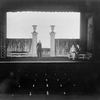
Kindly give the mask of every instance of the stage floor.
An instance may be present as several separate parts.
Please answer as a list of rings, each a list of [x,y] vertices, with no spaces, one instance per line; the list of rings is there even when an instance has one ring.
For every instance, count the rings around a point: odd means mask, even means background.
[[[89,60],[87,60],[79,59],[81,60],[77,59],[73,60],[68,58],[69,57],[6,57],[8,58],[4,58],[0,59],[0,63],[40,63],[38,62],[43,63],[74,63],[86,61],[87,62],[88,61],[89,63]]]

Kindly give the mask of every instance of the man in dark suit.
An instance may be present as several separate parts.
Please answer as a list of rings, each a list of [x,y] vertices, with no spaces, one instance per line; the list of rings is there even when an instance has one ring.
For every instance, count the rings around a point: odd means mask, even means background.
[[[42,56],[42,45],[40,40],[37,44],[37,56],[40,57]]]

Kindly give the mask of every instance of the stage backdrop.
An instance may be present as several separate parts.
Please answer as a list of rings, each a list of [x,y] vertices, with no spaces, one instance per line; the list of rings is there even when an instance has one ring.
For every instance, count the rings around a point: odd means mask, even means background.
[[[74,44],[76,47],[77,43],[79,46],[79,39],[55,39],[55,50],[56,56],[66,56],[69,51],[71,46]]]
[[[12,54],[15,53],[30,53],[31,49],[32,39],[30,38],[28,39],[7,39],[7,54],[12,53]],[[69,51],[71,46],[74,44],[76,47],[77,43],[79,46],[79,39],[55,39],[55,52],[56,56],[66,56]],[[43,57],[48,56],[50,56],[50,48],[42,48],[42,51]]]
[[[7,53],[29,53],[31,49],[32,39],[7,39]]]

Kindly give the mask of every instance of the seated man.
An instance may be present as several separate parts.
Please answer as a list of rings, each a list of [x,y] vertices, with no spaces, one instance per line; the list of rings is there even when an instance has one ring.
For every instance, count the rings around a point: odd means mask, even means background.
[[[76,57],[78,60],[78,57],[81,51],[80,47],[77,43],[76,48]]]

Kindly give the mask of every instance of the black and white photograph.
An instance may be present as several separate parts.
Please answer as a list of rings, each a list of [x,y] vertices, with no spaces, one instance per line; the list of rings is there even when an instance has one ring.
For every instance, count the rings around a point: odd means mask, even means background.
[[[0,100],[99,100],[100,98],[100,53],[99,55],[100,49],[100,0],[0,0]]]

